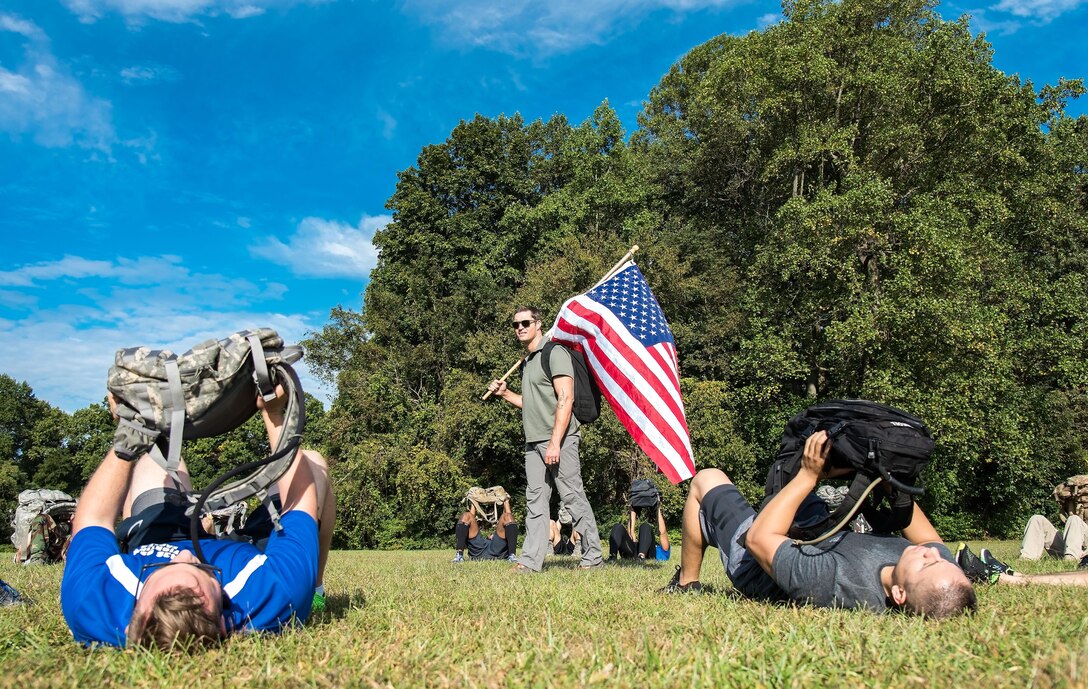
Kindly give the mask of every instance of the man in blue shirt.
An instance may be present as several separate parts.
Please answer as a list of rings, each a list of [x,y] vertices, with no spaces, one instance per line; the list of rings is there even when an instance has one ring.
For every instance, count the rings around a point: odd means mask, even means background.
[[[190,549],[186,494],[193,489],[183,462],[178,473],[180,485],[146,454],[134,462],[123,460],[110,450],[88,482],[73,519],[73,534],[61,587],[61,610],[76,640],[84,644],[156,646],[163,649],[209,646],[232,632],[275,631],[308,618],[320,582],[331,540],[336,510],[324,459],[319,453],[300,449],[293,464],[277,484],[282,503],[281,529],[271,534],[263,550],[248,542],[201,538],[201,545],[208,563],[200,563]],[[257,400],[272,447],[282,431],[285,396],[280,388],[280,397],[268,403]],[[125,518],[114,532],[119,515]]]

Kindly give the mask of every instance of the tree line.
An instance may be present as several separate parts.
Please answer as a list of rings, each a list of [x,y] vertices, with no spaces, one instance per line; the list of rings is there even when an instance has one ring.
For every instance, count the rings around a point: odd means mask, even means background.
[[[517,411],[478,399],[487,384],[520,356],[508,324],[514,306],[535,303],[551,318],[564,299],[589,287],[631,244],[675,334],[696,465],[724,468],[750,498],[757,499],[786,419],[820,399],[871,398],[915,413],[939,434],[922,503],[946,537],[1013,534],[1033,510],[1052,514],[1051,486],[1088,466],[1088,118],[1066,116],[1065,105],[1086,91],[1080,79],[1039,87],[996,69],[985,37],[971,35],[966,17],[948,22],[925,0],[806,0],[783,3],[783,22],[744,36],[723,35],[691,49],[648,94],[635,131],[627,134],[607,101],[580,125],[560,115],[527,123],[519,115],[465,119],[440,143],[425,146],[387,203],[394,221],[373,238],[381,253],[358,311],[336,306],[326,326],[306,341],[310,366],[337,387],[336,399],[307,440],[327,453],[340,500],[338,547],[408,547],[434,545],[447,536],[467,486],[502,484],[515,496],[525,487]],[[583,433],[583,474],[600,522],[618,514],[631,477],[653,477],[663,491],[665,512],[676,523],[684,491],[661,480],[609,411]]]

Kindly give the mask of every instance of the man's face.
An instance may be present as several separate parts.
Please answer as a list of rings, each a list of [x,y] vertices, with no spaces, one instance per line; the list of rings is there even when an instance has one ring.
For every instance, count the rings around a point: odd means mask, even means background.
[[[196,567],[199,561],[190,551],[182,551],[171,560],[174,564],[160,568],[150,574],[140,587],[133,615],[145,614],[157,598],[166,592],[180,588],[189,589],[201,598],[207,611],[213,614],[221,614],[223,595],[222,586],[212,574]],[[225,633],[225,623],[220,616],[221,631]]]
[[[519,311],[513,315],[513,325],[518,341],[523,344],[527,344],[533,341],[540,332],[540,321],[534,319],[531,311]]]
[[[958,566],[942,558],[937,549],[926,545],[912,545],[905,549],[893,570],[892,577],[893,584],[900,586],[909,596],[911,591],[916,591],[925,583],[936,584],[966,580],[962,571]]]

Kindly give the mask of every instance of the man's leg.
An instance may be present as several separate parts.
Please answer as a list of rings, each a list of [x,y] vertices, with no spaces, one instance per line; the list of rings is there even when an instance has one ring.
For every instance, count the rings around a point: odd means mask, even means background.
[[[648,523],[643,523],[639,525],[638,534],[637,553],[640,558],[654,560],[654,541],[652,528]]]
[[[998,583],[1004,585],[1042,585],[1065,586],[1088,586],[1088,570],[1078,570],[1048,574],[1025,575],[1017,574],[1000,574]]]
[[[1072,514],[1067,517],[1067,519],[1063,534],[1064,546],[1064,558],[1080,562],[1085,553],[1085,538],[1088,534],[1085,523],[1079,516]]]
[[[337,501],[329,480],[327,462],[321,454],[313,450],[304,450],[303,455],[310,464],[310,468],[313,475],[318,498],[319,550],[317,583],[319,591],[323,593],[323,577],[331,546],[337,513]]]
[[[1020,554],[1021,559],[1036,560],[1041,557],[1044,549],[1051,549],[1058,534],[1056,528],[1044,517],[1040,515],[1033,515],[1028,521],[1024,532]]]
[[[525,453],[526,487],[526,536],[523,543],[519,563],[534,571],[541,571],[545,557],[549,549],[549,507],[552,489],[547,479],[544,457],[547,441],[528,446]]]
[[[703,535],[699,516],[703,498],[712,488],[732,483],[727,475],[719,469],[705,469],[698,472],[691,482],[688,495],[682,515],[682,541],[680,577],[678,583],[684,585],[699,581],[701,566],[707,545]]]
[[[610,533],[609,540],[609,559],[624,558],[630,558],[635,556],[635,545],[632,541],[623,524],[617,523],[613,527]]]
[[[122,509],[122,519],[130,518],[132,505],[136,497],[149,490],[168,488],[179,490],[184,493],[192,493],[192,484],[184,459],[179,461],[178,476],[180,484],[172,479],[165,469],[158,464],[149,454],[145,454],[138,459],[132,475]]]
[[[579,453],[580,437],[576,435],[566,437],[561,448],[559,465],[555,474],[556,486],[573,520],[572,529],[582,535],[582,555],[580,567],[595,567],[603,562],[602,552],[598,528],[592,508],[586,496],[581,474]]]

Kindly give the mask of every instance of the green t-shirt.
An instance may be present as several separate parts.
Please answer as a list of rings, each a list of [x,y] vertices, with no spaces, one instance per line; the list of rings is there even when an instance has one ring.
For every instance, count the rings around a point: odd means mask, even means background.
[[[554,422],[557,399],[552,382],[546,377],[540,361],[542,356],[538,353],[547,342],[542,342],[541,346],[536,350],[526,363],[522,372],[522,416],[526,443],[534,443],[551,439]],[[551,349],[549,362],[553,377],[566,376],[573,378],[574,371],[570,353],[563,345],[557,345]],[[567,429],[567,436],[579,433],[579,422],[572,413]]]

